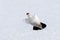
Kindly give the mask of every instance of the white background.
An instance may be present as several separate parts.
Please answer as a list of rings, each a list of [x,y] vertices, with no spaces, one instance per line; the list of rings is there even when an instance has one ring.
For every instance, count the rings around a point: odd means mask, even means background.
[[[60,0],[0,0],[0,40],[60,40]],[[23,19],[27,16],[25,14],[28,12],[32,14],[37,14],[42,21],[43,22],[47,24],[47,27],[45,29],[37,31],[31,30],[34,28],[32,26],[25,23]]]

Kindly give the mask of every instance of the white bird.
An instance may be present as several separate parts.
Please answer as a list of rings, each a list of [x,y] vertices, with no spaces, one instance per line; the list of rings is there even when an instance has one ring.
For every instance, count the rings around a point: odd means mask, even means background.
[[[37,17],[39,16],[34,15],[36,16],[31,15],[30,13],[26,13],[27,17],[26,19],[25,19],[27,23],[32,25],[33,26],[33,30],[41,30],[45,28],[46,26],[46,24],[39,21],[41,20]]]

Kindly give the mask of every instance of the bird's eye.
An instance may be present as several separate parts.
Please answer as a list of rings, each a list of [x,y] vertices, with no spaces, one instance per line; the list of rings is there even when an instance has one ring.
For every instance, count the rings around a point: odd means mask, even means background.
[[[29,15],[29,13],[26,13],[26,15]]]

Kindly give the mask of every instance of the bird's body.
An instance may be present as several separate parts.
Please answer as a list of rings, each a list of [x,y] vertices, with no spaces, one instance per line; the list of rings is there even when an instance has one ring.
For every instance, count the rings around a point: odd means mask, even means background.
[[[33,30],[36,30],[41,29],[39,30],[43,29],[42,25],[39,18],[37,17],[39,16],[34,15],[36,16],[34,16],[30,14],[28,14],[26,20],[29,24],[33,25]]]

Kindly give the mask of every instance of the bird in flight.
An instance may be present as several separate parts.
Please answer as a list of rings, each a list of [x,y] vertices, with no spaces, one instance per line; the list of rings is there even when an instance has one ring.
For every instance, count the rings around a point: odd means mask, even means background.
[[[32,25],[33,26],[33,30],[41,30],[45,28],[46,28],[47,25],[45,23],[41,22],[39,18],[37,17],[39,16],[34,15],[36,16],[31,15],[30,13],[26,13],[27,17],[26,19],[25,17],[25,19],[27,23]]]

